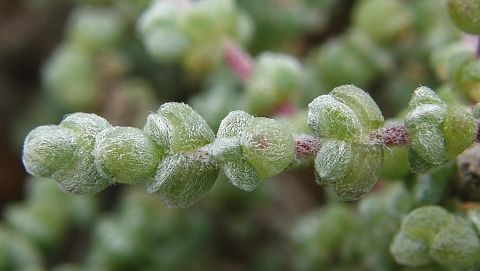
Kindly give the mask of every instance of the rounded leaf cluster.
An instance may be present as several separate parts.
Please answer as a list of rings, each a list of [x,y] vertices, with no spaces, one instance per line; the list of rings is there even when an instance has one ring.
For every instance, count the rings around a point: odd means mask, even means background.
[[[138,21],[137,28],[149,53],[160,61],[166,62],[181,61],[188,70],[202,72],[216,66],[221,62],[222,51],[217,48],[223,47],[223,42],[226,38],[242,42],[249,38],[251,32],[250,19],[243,13],[238,10],[233,0],[209,0],[199,1],[189,4],[165,0],[154,2],[142,15]]]
[[[322,86],[326,89],[331,89],[338,86],[346,84],[353,84],[361,88],[366,87],[372,83],[379,75],[387,73],[393,69],[393,61],[392,57],[385,48],[379,45],[367,32],[354,27],[341,36],[336,36],[324,42],[315,55],[313,65],[314,63],[315,74],[318,78]]]
[[[221,122],[217,136],[213,144],[209,146],[209,154],[220,165],[232,184],[244,190],[251,191],[259,185],[262,179],[268,178],[276,175],[286,169],[290,164],[294,157],[294,144],[293,135],[286,125],[269,118],[255,117],[243,111],[233,111],[226,116]]]
[[[460,29],[468,33],[473,34],[480,34],[480,0],[448,0],[447,4],[449,13],[452,20]]]
[[[439,76],[443,79],[448,81],[448,86],[459,96],[467,101],[472,99],[476,100],[480,100],[480,60],[476,59],[475,52],[463,43],[454,43],[440,48],[434,51],[432,55],[432,64]]]
[[[408,159],[410,168],[415,172],[425,172],[436,166],[441,164],[463,152],[466,148],[472,144],[476,137],[477,133],[477,125],[472,116],[462,109],[454,105],[444,103],[434,92],[435,91],[423,86],[416,89],[409,104],[409,110],[405,118],[405,125],[410,145]]]
[[[98,192],[107,187],[111,182],[106,178],[99,174],[94,163],[95,159],[92,153],[94,146],[95,136],[103,130],[112,126],[104,119],[94,114],[76,113],[75,114],[67,115],[61,123],[57,126],[41,126],[30,132],[30,134],[26,137],[23,148],[23,160],[26,170],[33,175],[43,177],[49,177],[55,179],[60,188],[67,193],[76,194],[90,194]]]
[[[205,146],[213,142],[215,136],[203,118],[189,106],[181,103],[168,103],[161,106],[157,112],[150,114],[143,130],[131,127],[112,127],[105,119],[93,114],[76,113],[68,116],[57,126],[50,125],[38,127],[29,134],[24,142],[23,159],[27,171],[33,175],[52,178],[56,180],[61,189],[71,194],[93,194],[114,183],[134,183],[146,180],[148,193],[159,195],[166,205],[173,207],[186,207],[194,203],[213,186],[219,170],[216,164],[208,155],[208,151]]]
[[[209,149],[209,154],[220,166],[232,184],[246,191],[250,191],[257,187],[261,183],[261,179],[257,171],[247,159],[242,148],[240,141],[243,133],[254,117],[251,115],[243,111],[231,111],[221,122],[217,133],[217,137]]]
[[[309,128],[317,135],[325,140],[315,159],[315,163],[317,182],[321,184],[330,184],[341,199],[346,200],[356,200],[369,191],[377,181],[383,158],[383,152],[382,145],[369,142],[364,139],[374,130],[383,125],[383,117],[378,107],[368,94],[359,88],[352,85],[346,85],[334,88],[330,94],[320,96],[309,104],[308,121]]]
[[[315,99],[309,104],[308,123],[309,128],[316,134],[323,138],[332,138],[359,141],[371,131],[382,126],[384,121],[383,117],[377,105],[369,95],[361,89],[353,85],[343,85],[332,90],[330,94],[320,96]]]
[[[74,10],[67,23],[67,32],[68,40],[76,44],[89,51],[96,52],[118,45],[126,29],[126,25],[120,13],[113,9],[87,6],[83,6]]]
[[[79,46],[70,44],[64,44],[56,49],[42,68],[42,83],[48,98],[52,99],[64,108],[70,111],[76,111],[88,109],[93,103],[96,97],[97,89],[97,81],[95,77],[95,65],[94,57],[85,50]]]
[[[413,22],[413,17],[407,5],[403,1],[395,0],[361,0],[355,7],[353,16],[354,24],[357,26],[374,40],[379,43],[388,43],[397,39],[410,28]]]
[[[188,105],[173,102],[164,104],[156,112],[149,115],[143,131],[153,139],[157,146],[165,152],[166,157],[159,163],[153,176],[149,177],[146,181],[148,193],[159,195],[166,206],[173,207],[187,207],[199,200],[213,185],[218,175],[219,170],[215,163],[208,156],[208,151],[200,149],[213,142],[215,135],[202,117]]]
[[[292,98],[293,94],[300,88],[301,82],[302,68],[300,62],[295,58],[286,54],[274,53],[262,53],[257,59],[254,72],[245,87],[247,108],[250,113],[261,115],[268,115],[275,107]]]
[[[429,265],[434,262],[446,267],[454,269],[464,269],[472,267],[480,258],[480,241],[476,230],[471,222],[461,217],[449,213],[440,206],[425,206],[414,210],[403,219],[400,230],[394,238],[390,246],[390,250],[396,261],[400,264],[412,267],[419,267]]]

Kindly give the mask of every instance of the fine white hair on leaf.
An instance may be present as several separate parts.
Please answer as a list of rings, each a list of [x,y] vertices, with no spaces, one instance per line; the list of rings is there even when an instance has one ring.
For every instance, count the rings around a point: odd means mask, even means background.
[[[254,117],[244,111],[238,110],[237,111],[233,111],[228,114],[221,122],[217,134],[217,138],[226,138],[239,137],[241,134],[247,127],[250,123]]]
[[[166,206],[171,207],[178,207],[185,208],[197,202],[213,185],[218,177],[219,169],[214,163],[207,162],[203,159],[199,159],[194,155],[188,154],[175,154],[168,156],[161,161],[154,175],[146,181],[148,193],[158,195]]]
[[[164,117],[156,113],[152,113],[147,116],[147,119],[143,129],[143,131],[153,139],[157,145],[163,149],[168,149],[170,144],[172,131],[171,133],[172,128],[170,125],[168,120]]]
[[[351,148],[351,155],[347,170],[344,178],[340,179],[332,185],[335,192],[342,200],[349,201],[357,200],[362,197],[371,190],[378,180],[380,171],[383,161],[383,149],[381,145],[360,144],[353,142]]]
[[[362,126],[360,121],[353,110],[346,105],[338,101],[332,95],[322,95],[313,100],[309,105],[308,118],[308,126],[313,132],[321,137],[326,138],[349,139],[357,139],[361,137],[362,133]]]
[[[204,119],[194,110],[188,105],[181,103],[170,102],[162,105],[158,110],[157,113],[167,119],[171,132],[169,137],[170,141],[169,146],[171,152],[174,153],[187,152],[203,146],[213,142],[215,135]]]
[[[45,126],[40,126],[31,131],[27,136],[24,143],[22,160],[27,172],[35,176],[42,177],[49,177],[55,173],[58,170],[66,166],[73,158],[78,147],[73,134],[69,129],[52,125]]]
[[[137,128],[131,127],[112,127],[104,130],[96,136],[95,145],[93,152],[97,169],[103,176],[116,182],[125,183],[134,183],[143,180],[152,175],[158,164],[161,154],[159,149],[151,138]]]
[[[222,168],[225,174],[232,184],[241,189],[247,191],[251,191],[260,185],[262,180],[259,175],[257,171],[246,159],[242,157],[236,161],[229,162],[225,163]]]
[[[330,94],[337,100],[346,105],[351,109],[352,109],[362,125],[362,132],[365,134],[369,133],[371,130],[376,129],[380,127],[384,124],[384,119],[382,114],[378,106],[370,96],[370,95],[361,89],[353,85],[345,85],[334,88]]]
[[[294,158],[294,153],[295,147],[292,133],[286,125],[275,120],[261,117],[253,118],[253,120],[244,132],[241,138],[241,144],[247,159],[257,171],[261,179],[264,179],[278,174],[287,168]]]
[[[336,182],[345,177],[352,152],[350,143],[345,141],[331,139],[324,142],[317,155],[315,161],[315,166],[317,178],[317,182],[320,184],[331,184]]]
[[[425,86],[420,86],[422,87],[419,87],[415,90],[409,103],[409,110],[412,110],[420,106],[428,104],[433,104],[445,106],[445,104],[435,92],[429,88]]]
[[[99,174],[96,168],[93,155],[94,141],[96,135],[103,130],[112,126],[106,120],[94,114],[80,113],[75,113],[66,116],[59,126],[70,129],[75,136],[78,148],[74,158],[67,166],[56,172],[51,177],[57,181],[59,188],[65,192],[72,194],[94,194],[104,189],[110,185],[111,181],[105,178]]]
[[[72,114],[66,115],[59,125],[59,126],[67,128],[71,130],[76,136],[79,144],[87,144],[85,145],[93,144],[94,138],[96,134],[105,129],[111,127],[110,123],[106,120],[98,115],[86,113],[74,113]]]
[[[405,120],[405,124],[409,141],[411,146],[422,159],[429,163],[436,164],[442,164],[445,160],[447,148],[446,149],[445,135],[443,131],[443,124],[445,117],[445,113],[446,109],[445,106],[436,104],[426,104],[417,107],[406,115]]]

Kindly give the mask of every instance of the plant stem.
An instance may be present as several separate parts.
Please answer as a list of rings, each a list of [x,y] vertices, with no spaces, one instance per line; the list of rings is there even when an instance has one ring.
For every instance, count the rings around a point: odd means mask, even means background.
[[[477,127],[478,127],[477,129],[477,133],[476,142],[480,142],[480,120],[477,120]]]
[[[298,133],[299,134],[294,134],[295,148],[294,157],[295,160],[308,160],[312,158],[316,155],[322,144],[321,139],[315,136],[310,134]]]
[[[480,59],[480,37],[479,35],[478,40],[476,54],[476,59]]]
[[[246,83],[250,78],[253,73],[254,66],[253,61],[249,54],[243,50],[241,46],[230,41],[227,41],[225,47],[225,62],[243,83]]]
[[[375,131],[369,136],[369,140],[373,141],[373,142],[381,144],[388,147],[400,146],[404,146],[408,144],[408,141],[406,127],[402,124],[400,125],[380,128],[380,129]]]

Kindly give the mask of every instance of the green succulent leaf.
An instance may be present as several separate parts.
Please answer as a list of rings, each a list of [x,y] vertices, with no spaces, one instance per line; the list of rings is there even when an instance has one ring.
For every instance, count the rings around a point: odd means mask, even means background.
[[[452,20],[460,29],[468,33],[473,34],[480,34],[480,0],[448,0],[447,4],[449,13]]]
[[[112,127],[104,130],[96,136],[95,147],[93,151],[96,166],[98,170],[103,176],[116,182],[125,183],[134,183],[143,180],[152,175],[158,164],[161,157],[161,153],[154,141],[139,129],[131,127]]]
[[[197,202],[213,185],[218,177],[219,169],[211,160],[206,159],[199,153],[191,153],[187,154],[176,154],[168,156],[161,161],[157,169],[155,174],[146,181],[148,193],[158,195],[166,206],[171,207],[178,207],[185,208]]]
[[[295,58],[287,54],[271,53],[263,53],[258,58],[255,68],[254,73],[248,81],[246,86],[248,111],[254,114],[265,115],[271,112],[274,107],[290,98],[294,93],[300,87],[301,83],[302,67],[299,61]]]
[[[225,174],[232,184],[241,189],[247,191],[251,191],[256,188],[261,184],[262,179],[259,175],[256,169],[248,162],[246,158],[241,158],[235,161],[229,162],[222,165],[222,168]]]
[[[444,106],[445,104],[435,92],[429,88],[424,86],[421,86],[416,89],[413,94],[409,103],[409,110],[411,111],[415,109],[420,106],[430,104]]]
[[[309,105],[308,120],[308,126],[314,133],[321,137],[327,138],[346,139],[354,140],[360,138],[362,134],[362,126],[360,121],[353,110],[346,105],[338,101],[332,95],[322,95],[313,100]]]
[[[242,147],[240,143],[240,138],[216,138],[212,144],[208,145],[208,150],[209,156],[219,164],[223,164],[227,162],[234,162],[240,159],[244,158],[244,155]]]
[[[419,267],[426,266],[434,262],[429,253],[429,242],[426,240],[412,236],[407,233],[403,231],[396,234],[390,246],[390,252],[398,264],[405,265],[411,267]]]
[[[95,136],[103,130],[112,126],[106,120],[94,114],[79,113],[75,113],[67,116],[58,126],[70,129],[74,135],[78,144],[78,148],[71,162],[67,165],[54,173],[51,177],[56,180],[61,190],[71,194],[94,194],[108,187],[111,183],[110,179],[105,178],[96,170],[93,153]]]
[[[93,146],[96,134],[105,129],[111,127],[110,123],[106,120],[98,115],[85,113],[74,113],[66,116],[61,122],[59,126],[67,128],[72,130],[75,135],[79,145],[87,146]]]
[[[73,134],[69,129],[52,125],[40,126],[31,131],[27,136],[24,143],[22,160],[27,172],[35,176],[42,177],[51,177],[55,172],[64,167],[73,159],[77,148],[77,144]]]
[[[276,175],[286,169],[293,159],[295,146],[292,133],[285,124],[279,122],[268,118],[259,117],[253,119],[245,130],[240,140],[244,152],[247,159],[257,171],[261,179],[269,178]]]
[[[429,171],[437,166],[436,164],[430,163],[425,160],[413,149],[409,149],[408,152],[408,165],[412,172],[419,173],[425,173]]]
[[[221,122],[217,134],[217,138],[232,138],[236,137],[239,138],[243,132],[248,126],[254,117],[251,115],[243,111],[237,110],[238,111],[233,111],[228,114]]]
[[[434,104],[426,104],[417,107],[408,113],[405,119],[405,124],[409,140],[411,147],[417,154],[419,156],[427,162],[433,164],[440,164],[445,161],[447,149],[445,139],[445,134],[443,130],[443,124],[445,117],[445,106]]]
[[[471,222],[457,216],[446,226],[441,229],[431,241],[430,246],[430,254],[433,259],[440,264],[449,268],[456,269],[464,269],[471,268],[480,258],[480,241],[477,233]]]
[[[340,140],[326,140],[323,144],[316,156],[315,161],[315,165],[317,180],[318,184],[331,184],[344,178],[345,178],[349,163],[350,163],[352,155],[352,144],[348,142]]]
[[[189,151],[201,147],[210,143],[214,140],[215,136],[213,132],[204,119],[194,110],[189,106],[185,104],[172,102],[161,105],[157,113],[166,119],[170,130],[168,134],[170,141],[168,145],[172,153],[177,153]],[[162,127],[160,131],[161,133],[164,128]],[[159,138],[160,136],[155,137]]]
[[[153,139],[157,146],[164,151],[170,148],[171,136],[172,133],[170,124],[168,120],[164,117],[155,113],[147,115],[147,119],[143,129],[143,131]]]
[[[345,177],[335,182],[332,186],[335,192],[340,199],[347,201],[357,200],[362,197],[373,188],[378,179],[383,160],[383,149],[381,145],[373,145],[367,144],[351,143],[352,145],[350,161],[347,169],[345,173]]]
[[[358,199],[370,191],[378,179],[383,159],[383,148],[379,145],[373,145],[349,142],[338,140],[326,140],[317,154],[315,161],[315,165],[317,180],[318,184],[330,184],[337,195],[343,200],[349,201]]]
[[[443,208],[438,206],[433,205],[429,205],[418,208],[409,213],[402,221],[401,230],[413,237],[430,241],[441,229],[447,225],[452,222],[453,217]]]
[[[477,136],[478,127],[476,122],[474,118],[469,113],[457,106],[450,104],[446,107],[445,119],[443,125],[443,130],[445,135],[446,151],[446,159],[450,159],[456,157],[472,144],[475,140]]]
[[[353,85],[345,85],[334,88],[330,94],[337,100],[348,106],[348,107],[352,109],[362,125],[364,135],[372,130],[380,128],[384,123],[384,119],[382,114],[376,103],[374,101],[366,92],[359,88]]]

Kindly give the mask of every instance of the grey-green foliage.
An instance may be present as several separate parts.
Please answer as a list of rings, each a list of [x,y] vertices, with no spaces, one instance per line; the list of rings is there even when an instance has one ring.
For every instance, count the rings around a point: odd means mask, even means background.
[[[454,269],[463,269],[472,267],[480,258],[480,241],[477,231],[472,222],[457,215],[450,214],[446,210],[439,206],[425,206],[417,209],[412,212],[402,220],[402,226],[391,244],[390,251],[398,263],[413,267],[419,267],[428,265],[434,262],[446,267]]]

